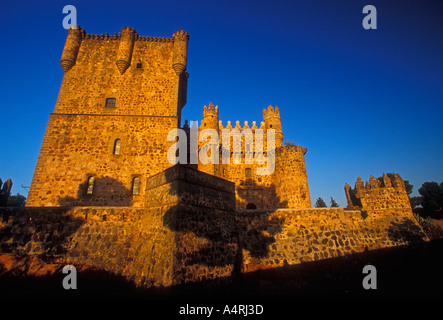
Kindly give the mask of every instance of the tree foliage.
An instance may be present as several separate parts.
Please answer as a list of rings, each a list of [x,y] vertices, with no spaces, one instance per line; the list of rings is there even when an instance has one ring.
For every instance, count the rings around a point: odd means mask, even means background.
[[[324,200],[320,197],[318,197],[317,201],[316,199],[315,207],[318,208],[323,207],[327,207],[327,206]]]
[[[330,199],[330,205],[331,203],[330,207],[339,207],[338,203],[331,197],[330,196],[331,201]]]
[[[21,207],[25,206],[26,201],[26,197],[18,193],[15,195],[11,195],[8,200],[7,205],[7,206],[16,207]]]
[[[436,182],[425,182],[422,186],[418,191],[422,197],[421,202],[424,212],[428,213],[432,213],[443,209],[443,182],[439,184]]]
[[[421,196],[414,196],[409,198],[411,205],[412,209],[413,209],[419,206],[423,200],[423,197]]]

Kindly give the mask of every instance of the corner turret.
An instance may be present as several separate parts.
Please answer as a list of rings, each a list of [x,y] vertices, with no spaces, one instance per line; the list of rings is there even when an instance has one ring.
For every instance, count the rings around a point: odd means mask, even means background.
[[[60,62],[62,69],[66,72],[70,70],[76,63],[77,57],[82,40],[85,33],[81,27],[77,26],[72,26],[69,30]]]
[[[132,55],[136,32],[133,28],[129,27],[122,28],[119,46],[118,51],[116,65],[121,75],[128,69],[131,64]]]
[[[186,70],[187,60],[187,47],[189,38],[189,34],[182,30],[177,30],[173,35],[174,44],[173,51],[173,64],[172,66],[175,71],[177,75],[179,75]]]

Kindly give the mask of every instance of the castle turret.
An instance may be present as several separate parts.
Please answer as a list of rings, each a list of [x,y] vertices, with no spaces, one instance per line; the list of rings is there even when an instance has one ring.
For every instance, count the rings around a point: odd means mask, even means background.
[[[280,113],[278,108],[276,105],[275,110],[270,104],[267,109],[263,109],[263,117],[265,124],[265,129],[274,129],[275,131],[275,147],[278,148],[282,146],[283,142],[283,135],[281,123]]]
[[[84,32],[84,30],[78,26],[73,26],[69,29],[67,38],[62,55],[60,62],[62,69],[66,72],[72,68],[76,64],[77,57],[82,40]]]
[[[182,30],[177,30],[173,35],[174,44],[173,51],[173,64],[172,66],[176,73],[179,75],[186,70],[187,60],[187,48],[189,37],[188,33]]]
[[[117,55],[117,59],[116,64],[119,71],[122,74],[128,69],[131,64],[132,55],[136,32],[133,28],[129,27],[122,28],[119,46]]]
[[[275,157],[275,170],[273,176],[273,185],[275,186],[276,200],[275,208],[311,208],[311,202],[307,174],[304,156],[307,151],[307,149],[300,146],[292,145],[290,146],[285,146],[276,150]]]
[[[212,102],[210,102],[208,106],[204,106],[203,111],[203,118],[200,129],[213,129],[217,131],[218,134],[219,132],[219,121],[218,110],[218,106],[214,106]]]

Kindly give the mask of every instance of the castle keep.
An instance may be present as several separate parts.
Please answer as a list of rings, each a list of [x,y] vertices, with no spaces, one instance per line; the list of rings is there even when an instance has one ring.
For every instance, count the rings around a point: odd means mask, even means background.
[[[346,183],[347,208],[312,208],[305,162],[306,148],[295,145],[284,145],[279,107],[268,106],[263,111],[263,122],[223,123],[218,117],[218,107],[211,103],[203,108],[203,118],[197,130],[213,129],[219,136],[218,146],[210,151],[215,162],[172,165],[167,156],[172,142],[167,140],[168,133],[181,127],[188,134],[195,124],[182,123],[181,112],[186,103],[188,74],[187,69],[187,49],[189,37],[185,31],[177,31],[169,38],[146,37],[138,35],[134,29],[125,26],[119,35],[91,35],[79,27],[70,28],[60,62],[65,73],[54,110],[50,115],[25,208],[1,208],[0,254],[35,255],[50,262],[81,264],[97,267],[126,277],[143,286],[167,286],[190,282],[227,277],[243,272],[266,268],[274,268],[351,254],[363,251],[407,244],[413,239],[427,240],[413,216],[403,181],[399,175],[383,176],[383,182],[371,176],[366,186],[360,176],[353,189]],[[265,165],[255,159],[246,162],[258,142],[263,142],[264,156],[274,155],[274,170],[265,176],[257,172]],[[223,129],[236,129],[243,135],[239,141],[232,141],[229,148],[219,147],[227,131]],[[271,128],[275,134],[275,146],[268,150],[267,133]],[[408,226],[407,232],[397,233],[398,226]],[[247,146],[247,132],[252,138],[252,145]],[[206,141],[198,141],[199,151],[204,147]],[[230,159],[229,163],[223,163],[223,155]]]
[[[54,111],[50,116],[27,201],[27,206],[66,206],[75,205],[144,207],[145,179],[170,167],[165,156],[168,146],[166,138],[169,131],[180,126],[181,111],[186,102],[187,73],[186,68],[188,34],[179,30],[170,38],[140,37],[133,28],[125,27],[119,35],[89,35],[79,27],[75,29],[70,29],[60,62],[65,73]]]

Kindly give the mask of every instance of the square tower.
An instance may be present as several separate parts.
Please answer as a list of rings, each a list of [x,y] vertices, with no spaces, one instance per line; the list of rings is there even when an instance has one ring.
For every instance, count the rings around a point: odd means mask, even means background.
[[[50,115],[29,193],[26,206],[127,206],[142,207],[144,199],[144,185],[146,178],[162,171],[171,166],[167,160],[167,135],[169,131],[180,126],[182,108],[186,103],[187,82],[188,74],[186,70],[188,34],[183,31],[176,31],[171,38],[143,37],[130,27],[124,27],[119,35],[89,35],[80,27],[70,28],[60,63],[65,72],[54,111]]]

